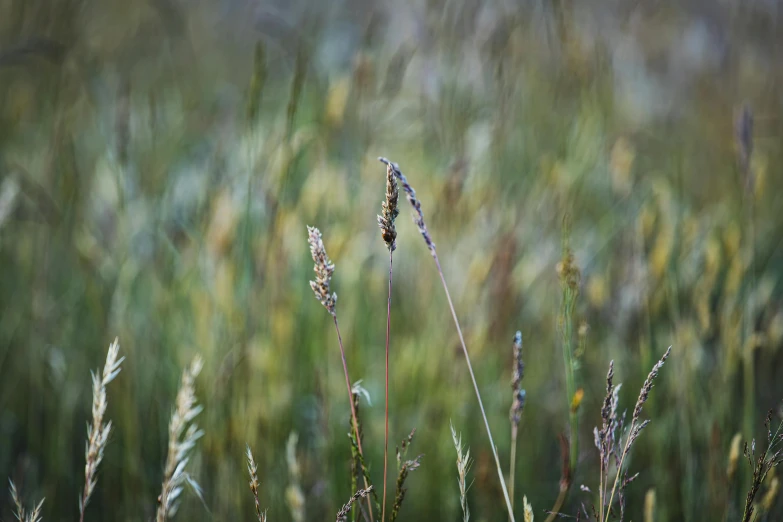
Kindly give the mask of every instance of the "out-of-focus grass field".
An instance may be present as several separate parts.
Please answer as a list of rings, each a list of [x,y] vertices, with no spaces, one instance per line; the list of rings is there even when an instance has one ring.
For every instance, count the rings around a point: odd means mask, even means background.
[[[781,3],[773,1],[460,1],[334,2],[4,0],[0,2],[0,477],[12,477],[30,499],[45,497],[44,521],[77,520],[91,399],[89,371],[102,365],[108,344],[118,335],[126,362],[108,391],[108,417],[115,426],[85,520],[147,520],[154,514],[166,449],[167,426],[182,368],[198,353],[206,362],[197,384],[203,430],[190,471],[203,487],[205,506],[188,490],[176,520],[253,520],[243,452],[249,442],[259,463],[261,501],[271,521],[290,520],[286,440],[296,431],[306,520],[329,520],[350,495],[349,413],[339,353],[330,317],[311,294],[312,267],[305,225],[319,226],[336,269],[333,282],[351,377],[362,380],[373,402],[361,404],[365,450],[375,485],[380,488],[383,463],[383,371],[388,255],[375,221],[384,192],[383,154],[399,164],[419,194],[463,326],[503,466],[508,466],[512,336],[518,328],[525,339],[527,404],[520,427],[516,505],[527,495],[541,521],[558,494],[561,454],[557,435],[568,432],[568,405],[558,317],[562,297],[557,273],[564,215],[571,216],[570,241],[582,276],[575,314],[576,385],[583,389],[576,474],[565,512],[595,500],[578,485],[595,486],[599,473],[591,428],[599,423],[608,361],[614,358],[617,380],[625,382],[620,408],[632,408],[641,382],[668,345],[675,346],[645,409],[653,422],[640,437],[629,465],[640,477],[629,487],[627,512],[632,520],[645,520],[645,499],[655,495],[655,521],[739,520],[750,476],[746,462],[728,477],[729,444],[736,433],[764,439],[763,415],[783,398],[782,224]],[[489,446],[438,275],[401,199],[392,308],[390,423],[393,443],[418,428],[411,452],[424,454],[421,468],[410,474],[401,520],[458,520],[461,516],[450,419],[476,456],[469,499],[473,521],[507,518]],[[754,114],[750,139],[737,137],[743,109]],[[781,520],[779,501],[761,519]],[[3,495],[0,516],[10,521],[10,501]]]

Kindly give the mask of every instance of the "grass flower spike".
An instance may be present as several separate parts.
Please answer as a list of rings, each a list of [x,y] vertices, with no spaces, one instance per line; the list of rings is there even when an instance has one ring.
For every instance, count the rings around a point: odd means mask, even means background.
[[[102,373],[91,373],[93,385],[92,422],[87,429],[87,439],[85,453],[85,483],[83,492],[79,500],[80,522],[84,520],[84,512],[97,483],[97,470],[103,458],[105,449],[112,426],[110,421],[104,424],[103,420],[107,406],[107,398],[106,387],[120,372],[124,357],[118,358],[120,347],[116,338],[109,346],[105,363]]]
[[[463,454],[463,448],[461,436],[457,434],[452,424],[450,424],[452,438],[457,454],[458,483],[460,491],[460,500],[463,513],[463,522],[468,522],[470,517],[470,513],[467,501],[467,493],[468,487],[466,477],[472,463],[469,447]]]
[[[335,267],[327,255],[322,239],[321,233],[317,228],[308,226],[308,240],[312,257],[315,263],[314,268],[316,275],[315,281],[310,281],[310,285],[316,297],[332,316],[336,316],[336,310],[335,308],[337,297],[336,293],[330,293],[330,283]]]
[[[178,505],[177,501],[186,482],[200,495],[200,488],[185,470],[187,464],[189,460],[189,454],[194,447],[196,442],[203,434],[193,421],[203,408],[198,404],[195,395],[195,380],[203,366],[202,359],[197,355],[190,366],[183,373],[180,386],[176,400],[176,406],[171,418],[169,426],[169,434],[168,451],[161,494],[159,500],[156,517],[156,522],[163,522],[176,513]]]
[[[385,200],[382,204],[382,214],[377,216],[378,224],[381,230],[382,237],[387,246],[390,251],[396,250],[396,238],[397,234],[394,222],[399,213],[398,206],[398,202],[399,194],[397,182],[391,164],[387,163],[386,196]]]
[[[257,515],[258,522],[266,522],[266,513],[261,511],[258,493],[259,481],[257,471],[257,466],[250,448],[248,444],[246,447],[246,454],[247,466],[250,479],[249,486],[254,498],[256,515]]]

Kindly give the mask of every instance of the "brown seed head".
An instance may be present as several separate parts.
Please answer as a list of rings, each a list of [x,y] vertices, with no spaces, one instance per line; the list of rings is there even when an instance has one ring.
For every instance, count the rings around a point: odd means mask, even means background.
[[[435,245],[425,223],[420,201],[417,199],[415,191],[404,175],[399,169],[398,165],[383,157],[379,157],[379,161],[386,164],[401,185],[409,202],[414,210],[414,214],[413,218],[432,256],[436,258],[436,252]]]
[[[347,518],[350,511],[353,505],[358,499],[366,497],[373,489],[372,484],[368,488],[364,489],[359,489],[348,501],[339,511],[336,516],[336,522],[344,522]]]
[[[385,200],[382,204],[382,214],[377,217],[379,226],[381,230],[383,239],[390,251],[396,250],[396,237],[397,235],[394,222],[399,213],[398,207],[398,198],[399,194],[397,182],[391,164],[387,164],[386,196]]]
[[[308,226],[308,241],[311,253],[314,263],[314,269],[316,276],[315,281],[310,281],[310,285],[316,297],[332,316],[336,315],[335,307],[337,298],[336,293],[330,293],[330,281],[335,268],[333,264],[326,253],[322,238],[321,232],[315,227]]]

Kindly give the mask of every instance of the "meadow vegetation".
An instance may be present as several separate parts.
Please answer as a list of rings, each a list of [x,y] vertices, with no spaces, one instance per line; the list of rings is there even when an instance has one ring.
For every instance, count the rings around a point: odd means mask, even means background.
[[[777,2],[474,1],[352,2],[177,1],[0,0],[0,475],[12,480],[0,510],[1,520],[370,520],[644,520],[781,520],[777,466],[783,459],[779,404],[783,396],[783,256],[780,164],[783,37]]]

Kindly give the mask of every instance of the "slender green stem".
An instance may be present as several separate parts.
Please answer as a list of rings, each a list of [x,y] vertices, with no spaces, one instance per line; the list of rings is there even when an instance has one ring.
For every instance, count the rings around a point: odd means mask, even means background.
[[[393,259],[393,252],[390,248],[389,257],[389,281],[387,305],[387,318],[386,331],[385,354],[385,426],[384,449],[384,468],[383,485],[382,516],[381,521],[385,521],[386,494],[387,490],[388,443],[389,431],[389,356],[390,334],[390,328],[392,289]]]
[[[604,522],[608,522],[611,511],[611,506],[616,490],[622,470],[624,460],[628,452],[632,438],[629,434],[632,434],[636,424],[633,420],[628,431],[628,433],[620,461],[617,467],[616,475],[613,483],[613,487],[607,504]]]
[[[513,511],[515,497],[514,493],[515,489],[515,478],[516,456],[518,429],[518,423],[512,423],[511,432],[510,464],[509,471],[510,476],[509,479],[509,494],[511,501],[511,506]]]
[[[431,250],[447,299],[448,303],[458,334],[469,372],[480,409],[493,454],[504,497],[511,522],[515,522],[512,506],[506,486],[496,447],[491,432],[472,366],[463,335],[445,279],[437,254],[434,250]]]
[[[358,427],[358,421],[354,404],[353,397],[344,349],[342,340],[336,315],[333,315],[334,323],[338,339],[340,349],[341,357],[348,393],[353,425],[357,443],[358,450],[363,459],[364,458],[361,440]],[[373,517],[371,500],[369,496],[367,496],[367,501],[369,512],[371,522],[373,521]],[[368,478],[364,477],[365,489],[369,488]]]
[[[574,371],[573,340],[573,322],[572,318],[575,301],[574,291],[566,284],[564,292],[561,314],[562,328],[562,345],[565,368],[567,403],[569,414],[569,423],[570,435],[569,439],[570,449],[570,458],[569,462],[572,473],[575,469],[578,455],[578,418],[576,409],[571,406],[576,392],[576,388]]]

